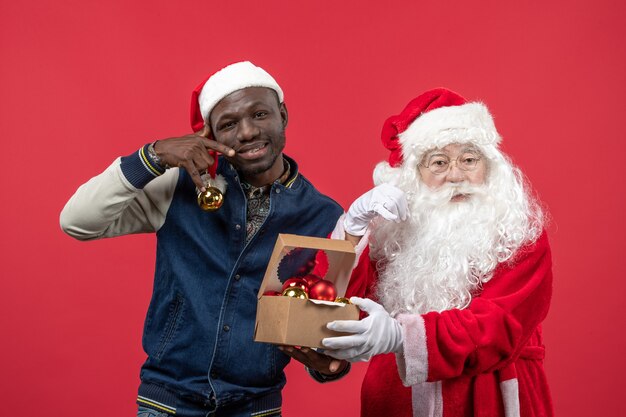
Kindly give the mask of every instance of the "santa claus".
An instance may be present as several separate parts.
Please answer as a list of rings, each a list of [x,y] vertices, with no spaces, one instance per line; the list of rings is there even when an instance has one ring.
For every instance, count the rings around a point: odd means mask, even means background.
[[[435,89],[418,96],[398,115],[389,118],[383,127],[382,141],[391,152],[388,162],[379,163],[374,172],[375,187],[354,202],[334,232],[334,238],[345,237],[355,243],[359,258],[348,291],[359,296],[350,299],[368,315],[360,321],[338,321],[327,324],[330,329],[353,334],[324,339],[327,355],[351,361],[371,361],[362,386],[362,416],[552,416],[553,412],[543,365],[544,352],[541,325],[549,310],[552,282],[550,250],[544,228],[544,217],[522,174],[498,148],[500,138],[488,109],[482,103],[470,102],[447,89]]]

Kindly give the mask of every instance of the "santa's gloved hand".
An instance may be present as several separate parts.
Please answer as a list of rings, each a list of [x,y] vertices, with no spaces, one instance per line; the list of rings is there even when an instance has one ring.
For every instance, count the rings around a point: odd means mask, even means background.
[[[344,224],[344,228],[346,232],[354,236],[362,236],[365,234],[369,224],[372,219],[379,215],[387,220],[397,222],[406,220],[407,214],[407,201],[404,192],[391,184],[383,183],[370,190],[355,200],[350,207],[345,217]]]
[[[367,298],[351,297],[350,301],[361,309],[369,314],[365,319],[357,321],[348,320],[340,321],[334,321],[327,324],[327,328],[335,331],[353,333],[352,335],[327,338],[322,339],[322,343],[326,349],[324,353],[329,356],[339,359],[344,359],[351,362],[366,361],[378,354],[399,352],[402,348],[403,338],[402,326],[386,312],[383,306]]]

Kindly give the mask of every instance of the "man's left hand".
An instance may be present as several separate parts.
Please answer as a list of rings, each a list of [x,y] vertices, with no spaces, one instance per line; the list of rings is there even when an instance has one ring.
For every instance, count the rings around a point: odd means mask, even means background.
[[[318,352],[311,348],[304,347],[300,348],[292,346],[279,346],[279,348],[283,353],[304,364],[307,368],[315,370],[326,375],[333,375],[339,373],[344,370],[348,363],[343,360],[338,360]]]

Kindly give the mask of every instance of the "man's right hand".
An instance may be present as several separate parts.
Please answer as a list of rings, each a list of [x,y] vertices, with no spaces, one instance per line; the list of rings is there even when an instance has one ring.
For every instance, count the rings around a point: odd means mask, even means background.
[[[295,359],[304,364],[307,368],[315,370],[324,375],[333,375],[341,372],[347,367],[347,362],[343,360],[339,360],[318,352],[316,349],[305,347],[297,348],[293,346],[284,346],[282,345],[277,348],[287,355]]]
[[[211,133],[209,127],[205,125],[202,130],[189,135],[161,140],[157,141],[154,146],[155,151],[164,166],[184,168],[188,172],[197,188],[204,193],[205,186],[201,178],[201,174],[215,163],[214,157],[208,152],[212,151],[221,153],[227,156],[234,156],[235,152],[233,149],[219,143],[211,138]]]
[[[364,236],[371,220],[378,216],[380,216],[389,221],[393,221],[397,222],[406,220],[407,216],[408,208],[406,197],[403,191],[392,185],[383,183],[364,194],[352,203],[346,215],[344,221],[344,228],[347,234],[357,237]]]

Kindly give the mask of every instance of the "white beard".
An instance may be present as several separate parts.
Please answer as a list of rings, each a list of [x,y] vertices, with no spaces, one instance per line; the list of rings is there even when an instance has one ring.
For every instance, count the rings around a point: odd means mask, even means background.
[[[515,211],[514,202],[504,200],[488,186],[470,186],[464,183],[452,185],[447,184],[434,191],[421,184],[406,194],[409,202],[410,218],[405,222],[397,223],[382,221],[373,224],[370,244],[372,257],[377,263],[379,278],[376,293],[379,300],[392,315],[404,312],[421,314],[431,311],[440,311],[456,308],[465,308],[482,285],[490,280],[497,264],[510,258],[523,243],[536,238],[536,224],[528,231],[528,211],[520,209],[518,215],[512,216],[510,212]],[[459,193],[470,195],[465,201],[451,202],[451,197]]]

